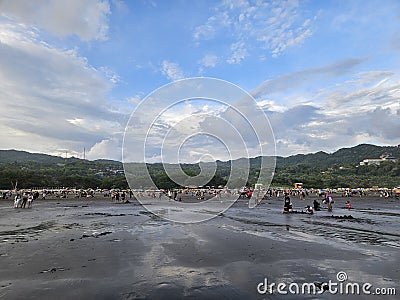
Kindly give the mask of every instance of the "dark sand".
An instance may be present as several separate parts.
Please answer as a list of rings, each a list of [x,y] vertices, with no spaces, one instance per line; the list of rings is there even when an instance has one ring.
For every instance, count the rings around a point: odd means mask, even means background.
[[[101,197],[94,199],[79,199],[37,200],[32,209],[13,209],[11,201],[0,200],[0,299],[178,299],[182,298],[207,299],[343,299],[344,295],[332,295],[326,292],[317,296],[294,295],[258,295],[257,284],[267,277],[269,282],[299,283],[337,281],[336,275],[340,270],[347,273],[348,281],[361,283],[368,282],[375,287],[394,287],[399,295],[400,235],[400,200],[379,198],[350,198],[354,210],[343,209],[346,199],[336,196],[333,214],[323,210],[312,215],[296,214],[285,215],[281,213],[283,203],[281,199],[264,200],[261,205],[253,209],[248,208],[245,200],[240,200],[225,213],[207,222],[185,225],[166,221],[149,213],[139,203],[117,204]],[[312,203],[313,197],[303,201],[293,198],[294,207],[299,210]],[[362,295],[358,296],[346,296],[346,299],[362,299],[375,297]],[[398,296],[386,295],[379,299],[398,299]],[[354,219],[341,219],[345,215],[351,215]]]

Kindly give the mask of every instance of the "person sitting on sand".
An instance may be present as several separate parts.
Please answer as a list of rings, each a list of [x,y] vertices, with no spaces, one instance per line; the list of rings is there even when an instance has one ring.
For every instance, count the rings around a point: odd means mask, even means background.
[[[313,205],[315,211],[319,211],[321,210],[319,201],[315,199],[314,198]]]
[[[313,214],[313,208],[311,206],[307,205],[306,208],[305,212],[307,213],[305,214]]]
[[[352,207],[349,200],[348,202],[347,200],[346,204],[346,208],[349,209],[353,208]]]

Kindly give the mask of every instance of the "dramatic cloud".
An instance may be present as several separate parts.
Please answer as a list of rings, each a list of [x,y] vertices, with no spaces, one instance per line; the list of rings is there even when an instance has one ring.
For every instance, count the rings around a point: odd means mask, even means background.
[[[93,145],[107,137],[122,133],[127,117],[118,111],[119,109],[107,102],[106,97],[112,86],[112,82],[103,77],[103,73],[89,66],[85,58],[78,56],[75,51],[63,50],[52,47],[38,39],[34,31],[26,30],[26,26],[7,23],[0,23],[0,116],[1,132],[14,133],[1,137],[0,148],[14,148],[35,151],[44,151],[48,153],[59,153],[59,149],[68,149],[71,154],[79,155],[85,146],[88,150]]]
[[[275,1],[225,0],[215,3],[199,2],[193,11],[187,2],[177,2],[173,9],[156,3],[114,0],[61,1],[53,0],[0,0],[0,148],[11,148],[56,154],[68,151],[69,155],[81,155],[85,146],[88,159],[109,158],[120,159],[123,133],[131,110],[142,105],[145,96],[168,81],[177,81],[192,74],[205,75],[230,81],[249,89],[261,110],[268,116],[275,133],[278,154],[285,155],[323,150],[328,151],[361,143],[400,144],[400,76],[398,68],[400,43],[398,32],[400,22],[398,1],[388,1],[384,6],[371,1],[364,2],[350,1],[339,4],[332,0],[324,4],[292,0]],[[164,112],[153,125],[151,144],[163,143],[163,135],[178,123],[178,129],[166,140],[170,146],[179,143],[174,134],[192,130],[211,131],[229,141],[233,141],[235,132],[226,130],[226,124],[209,122],[217,116],[227,120],[248,138],[252,137],[251,130],[240,117],[227,107],[221,108],[201,98],[196,104],[185,102]],[[218,158],[226,157],[224,148],[214,140],[197,138],[184,143],[184,161],[199,160],[209,150],[216,150]],[[250,113],[233,92],[228,98],[244,112]],[[151,102],[143,114],[154,112],[165,103],[164,99],[156,104]],[[141,129],[140,124],[132,130],[139,140],[146,135],[148,128]],[[156,162],[162,154],[149,148],[149,159]],[[249,143],[251,154],[257,155],[257,143]],[[191,117],[207,114],[211,116],[201,120]],[[255,124],[263,124],[261,115],[257,115]],[[185,97],[193,96],[191,87]],[[156,19],[163,26],[153,26]],[[215,100],[220,96],[215,86]]]
[[[86,156],[87,159],[93,159],[104,158],[122,161],[122,135],[118,135],[111,138],[106,138],[97,143],[92,147],[90,149],[87,153]]]
[[[26,0],[20,0],[16,1],[10,0],[5,0],[0,2],[0,11],[2,15],[11,18],[28,25],[33,25],[38,27],[57,36],[77,35],[80,39],[85,41],[94,40],[103,40],[107,38],[108,24],[108,16],[110,13],[109,1],[89,0],[82,1],[78,0],[61,1],[55,0],[38,0],[34,1]]]
[[[400,106],[400,86],[398,78],[393,71],[374,71],[355,73],[351,72],[353,63],[341,63],[326,67],[289,74],[273,80],[265,82],[252,93],[257,96],[268,95],[269,100],[261,100],[257,103],[262,107],[269,118],[277,141],[277,152],[281,155],[289,155],[300,152],[311,152],[319,150],[330,152],[344,146],[352,146],[359,143],[400,144],[400,124],[399,120]],[[335,74],[339,77],[332,83],[302,95],[301,85],[306,81],[322,76],[332,78]],[[286,101],[286,108],[282,107],[277,103],[285,103],[281,99],[289,92],[299,95],[299,100]],[[291,90],[285,85],[292,81]],[[344,68],[335,68],[336,65],[347,66]],[[347,69],[348,76],[342,77]]]
[[[162,160],[166,162],[191,162],[203,159],[204,155],[222,160],[252,156],[257,156],[274,152],[273,139],[265,116],[250,96],[238,87],[220,80],[215,80],[207,78],[199,78],[176,82],[171,85],[167,85],[151,94],[147,99],[139,104],[134,113],[127,128],[124,140],[124,160],[129,161],[149,161],[153,162]],[[138,146],[145,144],[145,148]],[[264,151],[264,147],[269,149]]]

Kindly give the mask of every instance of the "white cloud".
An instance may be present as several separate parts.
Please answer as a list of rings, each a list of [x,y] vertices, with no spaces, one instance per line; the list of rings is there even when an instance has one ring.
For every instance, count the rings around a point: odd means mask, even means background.
[[[85,146],[88,150],[93,145],[106,138],[122,134],[127,116],[113,108],[105,98],[113,85],[101,75],[101,73],[89,65],[86,59],[78,55],[75,51],[58,49],[42,42],[34,31],[29,30],[25,25],[18,25],[14,23],[0,23],[0,125],[2,132],[8,133],[0,139],[0,148],[5,149],[13,148],[31,151],[43,151],[49,153],[56,153],[58,149],[68,149],[69,153],[80,153]]]
[[[283,112],[287,110],[288,108],[284,106],[277,104],[275,101],[271,100],[260,100],[262,101],[258,101],[257,104],[260,108],[267,111],[276,112]]]
[[[193,34],[193,36],[195,40],[199,40],[201,39],[205,40],[213,38],[214,34],[215,34],[215,30],[213,26],[208,24],[204,24],[196,28]],[[213,17],[212,21],[214,19]]]
[[[153,161],[162,159],[168,162],[176,162],[178,157],[181,161],[187,162],[200,159],[192,150],[205,154],[209,154],[218,159],[224,160],[243,157],[261,155],[260,137],[264,140],[272,137],[266,133],[265,119],[260,119],[262,112],[254,105],[248,94],[233,85],[225,84],[220,81],[203,78],[198,80],[180,81],[156,91],[148,101],[144,101],[139,104],[127,127],[124,142],[124,160],[129,161]],[[247,99],[246,103],[237,103],[233,102],[243,98]],[[190,100],[175,102],[179,99],[188,99],[189,96]],[[145,143],[146,147],[134,147]],[[213,81],[213,88],[210,88],[210,81]],[[258,137],[255,132],[257,128]]]
[[[360,84],[358,85],[363,84],[361,85],[372,83],[376,83],[377,80],[380,80],[379,84],[383,83],[385,81],[389,78],[393,76],[395,73],[391,71],[368,71],[366,72],[361,72],[357,74],[353,80],[349,81],[349,83]]]
[[[208,40],[213,38],[220,27],[226,27],[230,25],[231,23],[230,17],[227,12],[220,12],[222,13],[217,13],[216,15],[209,17],[205,24],[199,26],[195,28],[193,35],[194,40],[197,41],[204,40]]]
[[[317,16],[307,17],[296,0],[266,2],[262,1],[229,1],[225,0],[215,7],[215,14],[207,19],[205,23],[195,28],[193,37],[197,44],[203,41],[209,40],[223,35],[226,40],[231,40],[228,57],[226,61],[231,64],[240,63],[243,59],[249,55],[254,48],[261,48],[269,50],[271,56],[276,57],[283,53],[286,49],[301,44],[313,34],[313,22]]]
[[[136,105],[140,103],[142,100],[142,99],[141,95],[137,94],[138,95],[134,95],[134,96],[127,99],[128,102]]]
[[[216,65],[218,61],[218,57],[216,55],[212,54],[206,54],[199,62],[200,65],[207,68],[214,68]]]
[[[325,66],[308,69],[302,71],[286,74],[276,78],[264,81],[256,88],[251,92],[252,96],[257,99],[270,94],[278,92],[283,92],[289,90],[293,90],[300,87],[300,86],[309,85],[322,79],[323,80],[339,77],[347,74],[360,64],[367,60],[363,58],[351,58],[349,59],[345,59]]]
[[[234,43],[230,46],[231,54],[227,61],[228,64],[235,64],[239,63],[249,55],[244,42],[240,41],[235,43]]]
[[[391,145],[396,145],[400,143],[400,124],[399,120],[400,110],[400,92],[399,77],[392,71],[373,70],[368,72],[354,73],[348,64],[342,64],[342,66],[348,65],[343,71],[347,70],[348,75],[343,77],[343,72],[331,72],[337,68],[327,67],[319,68],[320,74],[316,69],[284,75],[280,78],[262,84],[255,94],[259,96],[269,95],[269,100],[259,100],[258,104],[267,114],[272,125],[277,142],[277,153],[284,156],[299,153],[315,152],[320,150],[331,152],[345,146],[352,146],[361,142]],[[333,76],[337,75],[336,80],[328,82],[321,90],[315,89],[309,90],[307,94],[302,95],[301,86],[311,80],[320,76]],[[302,98],[308,99],[307,105],[295,101],[291,102],[286,100],[288,93],[298,94]],[[289,82],[293,83],[291,88],[281,88],[286,86]],[[281,110],[275,108],[280,106]]]
[[[107,67],[101,67],[100,66],[99,71],[103,72],[103,73],[105,76],[111,83],[116,84],[122,81],[119,75],[118,74]]]
[[[180,80],[178,79],[183,79],[184,77],[183,71],[182,71],[177,63],[166,61],[168,60],[164,60],[162,63],[161,70],[162,74],[163,74],[169,79],[173,81]]]
[[[0,10],[2,15],[15,19],[23,24],[36,26],[58,36],[62,37],[72,35],[77,35],[80,39],[85,41],[94,40],[104,40],[107,38],[108,24],[108,16],[110,13],[110,7],[108,1],[94,0],[87,0],[83,1],[79,0],[60,1],[56,0],[40,0],[32,1],[28,0],[8,1],[0,1]]]
[[[355,58],[340,61],[329,65],[284,75],[264,82],[252,93],[256,98],[258,106],[267,114],[277,141],[277,155],[292,155],[300,152],[333,151],[344,146],[352,146],[360,142],[388,144],[400,144],[400,123],[398,119],[400,112],[400,88],[398,76],[393,70],[375,70],[367,72],[357,72],[357,69],[365,69],[363,63],[368,62],[362,58]],[[153,162],[161,159],[161,153],[152,150],[160,146],[166,133],[175,128],[174,134],[170,135],[166,143],[166,156],[170,155],[169,150],[180,144],[178,138],[193,132],[211,132],[225,141],[235,141],[236,145],[230,154],[234,157],[239,157],[244,154],[236,151],[240,141],[235,136],[235,132],[227,130],[227,125],[214,121],[207,117],[192,118],[216,110],[216,116],[222,118],[238,129],[247,144],[250,156],[256,156],[258,143],[247,123],[231,109],[218,111],[210,105],[202,103],[197,107],[184,102],[181,106],[165,111],[151,130],[152,137],[149,141],[149,151],[148,156]],[[203,139],[193,140],[188,146],[200,153],[208,153],[209,145]],[[214,144],[212,148],[217,159],[227,159],[223,149]],[[189,151],[181,158],[185,161],[199,158],[198,154]],[[248,113],[248,108],[235,102],[233,106],[243,113]],[[253,124],[263,124],[261,116],[256,117],[251,113]],[[141,134],[135,127],[134,134]],[[318,80],[317,86],[312,84]],[[145,111],[153,109],[149,106]],[[175,126],[180,122],[179,128]]]
[[[202,59],[198,61],[199,67],[198,72],[201,76],[203,74],[206,68],[214,68],[217,64],[219,62],[219,58],[216,55],[212,54],[206,54]]]
[[[86,155],[87,159],[91,160],[100,158],[107,159],[111,159],[119,161],[122,161],[122,141],[121,139],[117,137],[112,137],[114,138],[108,138],[104,139],[99,142],[98,142],[90,148]]]

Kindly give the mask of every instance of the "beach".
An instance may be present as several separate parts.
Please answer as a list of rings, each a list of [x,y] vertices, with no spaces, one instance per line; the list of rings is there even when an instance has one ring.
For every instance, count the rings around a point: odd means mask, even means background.
[[[346,198],[334,195],[333,213],[323,209],[310,215],[300,213],[282,214],[283,198],[266,199],[253,209],[248,208],[248,200],[240,199],[226,211],[208,221],[192,224],[183,224],[171,222],[151,213],[136,201],[124,204],[113,203],[110,199],[98,196],[94,198],[36,200],[32,209],[14,209],[10,200],[0,200],[0,299],[178,299],[182,298],[201,299],[329,299],[344,297],[326,291],[317,295],[280,294],[276,291],[271,294],[260,294],[256,287],[267,278],[268,282],[282,283],[325,283],[330,280],[338,282],[337,274],[345,271],[347,278],[345,282],[370,283],[372,293],[377,288],[395,288],[399,294],[400,271],[400,199],[376,197],[358,197]],[[292,197],[294,208],[300,211],[307,205],[312,205],[313,197],[307,197],[305,201]],[[345,295],[350,299],[365,299],[366,295]],[[161,200],[153,199],[148,202],[157,209]],[[397,299],[398,295],[384,295],[380,299]],[[351,200],[352,210],[345,209],[346,200]],[[175,201],[166,201],[161,206],[173,206]],[[210,213],[203,209],[200,213]]]

